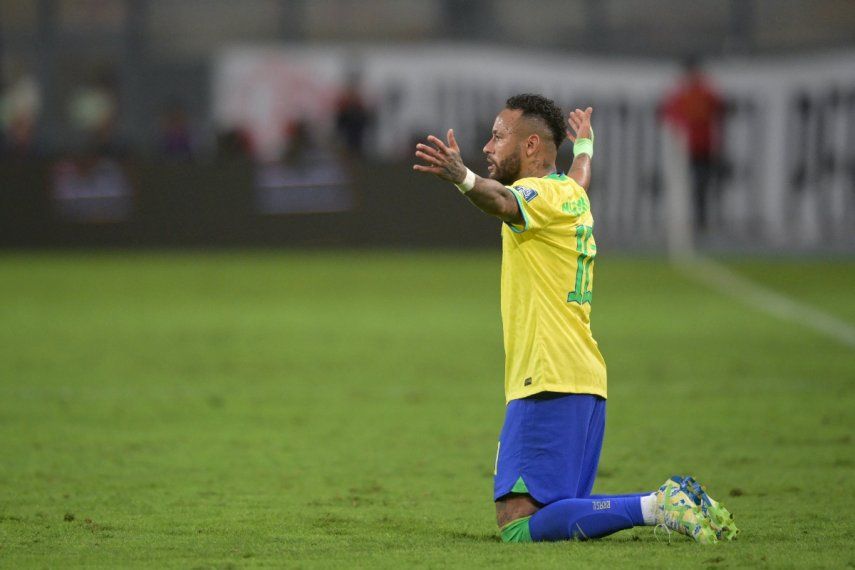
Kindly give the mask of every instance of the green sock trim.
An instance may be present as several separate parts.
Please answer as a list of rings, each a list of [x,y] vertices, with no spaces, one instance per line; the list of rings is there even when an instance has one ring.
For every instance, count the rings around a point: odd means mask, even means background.
[[[513,543],[532,542],[529,526],[529,520],[531,516],[514,520],[501,528],[501,540],[506,543]]]
[[[529,492],[525,483],[521,475],[512,487],[511,492],[516,493],[524,493],[528,494]]]

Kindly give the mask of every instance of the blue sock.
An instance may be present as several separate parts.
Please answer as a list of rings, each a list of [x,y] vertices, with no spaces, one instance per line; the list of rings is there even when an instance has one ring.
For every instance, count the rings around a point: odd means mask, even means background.
[[[529,526],[532,541],[553,541],[575,539],[582,540],[603,537],[621,530],[644,525],[640,497],[605,496],[597,499],[566,499],[554,502],[544,507],[530,517]]]
[[[596,499],[600,499],[623,498],[640,498],[649,496],[653,492],[648,492],[644,493],[633,493],[629,494],[607,495],[599,495],[593,494],[587,496],[583,498]]]

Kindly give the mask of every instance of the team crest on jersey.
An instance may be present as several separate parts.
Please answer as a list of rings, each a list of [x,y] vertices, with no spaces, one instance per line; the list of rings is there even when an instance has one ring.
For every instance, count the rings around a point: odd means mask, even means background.
[[[537,191],[531,188],[526,187],[522,186],[514,186],[514,188],[522,194],[522,196],[526,202],[530,202],[539,195],[538,194]]]

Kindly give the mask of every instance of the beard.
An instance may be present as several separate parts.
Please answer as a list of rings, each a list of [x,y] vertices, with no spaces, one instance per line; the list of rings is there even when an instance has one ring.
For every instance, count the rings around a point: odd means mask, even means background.
[[[501,162],[493,163],[494,171],[489,177],[503,184],[507,185],[519,179],[519,175],[521,166],[521,159],[519,155],[511,155]]]

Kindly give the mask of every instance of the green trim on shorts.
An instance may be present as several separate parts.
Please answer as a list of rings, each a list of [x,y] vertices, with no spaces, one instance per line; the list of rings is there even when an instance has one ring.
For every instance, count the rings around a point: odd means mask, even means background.
[[[529,522],[530,516],[518,519],[517,519],[507,524],[500,530],[502,541],[506,543],[513,543],[532,542],[529,526]]]
[[[518,493],[529,494],[528,489],[522,477],[520,476],[513,486],[511,490],[512,493]]]

